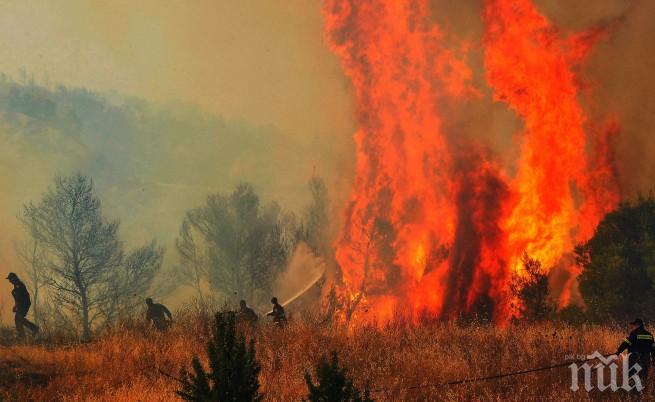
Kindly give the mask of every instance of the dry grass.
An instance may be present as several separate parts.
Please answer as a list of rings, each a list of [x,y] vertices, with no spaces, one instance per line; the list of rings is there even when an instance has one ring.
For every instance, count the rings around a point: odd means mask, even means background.
[[[435,384],[464,378],[490,375],[563,362],[568,354],[583,354],[598,350],[604,352],[613,351],[624,334],[615,329],[599,326],[575,327],[552,323],[501,328],[482,325],[459,325],[444,323],[428,323],[417,326],[398,326],[379,330],[368,328],[350,331],[340,327],[315,325],[305,322],[293,322],[284,331],[263,324],[251,335],[256,338],[258,355],[262,366],[260,380],[266,401],[300,400],[306,391],[303,376],[322,357],[336,350],[358,385],[369,383],[374,392],[374,399],[384,401],[413,400],[489,400],[494,401],[585,400],[620,396],[607,392],[603,395],[571,392],[568,367],[486,382],[442,387],[406,388],[421,384]],[[197,315],[186,313],[169,333],[161,334],[135,324],[114,329],[88,344],[66,344],[12,345],[0,347],[0,388],[7,400],[30,401],[175,401],[176,383],[161,372],[177,375],[181,367],[187,365],[194,354],[203,354],[208,335],[206,326]]]

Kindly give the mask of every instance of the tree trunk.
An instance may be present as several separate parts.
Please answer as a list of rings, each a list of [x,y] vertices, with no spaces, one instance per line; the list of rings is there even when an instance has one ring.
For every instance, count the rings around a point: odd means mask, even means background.
[[[81,295],[82,313],[82,322],[83,330],[82,337],[83,341],[89,341],[91,337],[90,334],[89,311],[88,298],[85,290]]]
[[[34,322],[38,324],[40,321],[39,313],[38,300],[39,291],[38,293],[38,287],[35,287],[33,291],[33,304],[32,302],[33,307],[32,311]]]
[[[34,320],[38,325],[39,320],[38,309],[38,301],[40,281],[39,280],[39,273],[38,271],[40,267],[36,267],[38,263],[37,260],[38,242],[34,239],[33,244],[32,259],[31,259],[33,282],[33,307],[32,312]]]
[[[200,268],[194,257],[194,279],[195,283],[194,284],[197,291],[198,292],[199,300],[203,309],[205,308],[205,304],[201,288],[201,285]]]

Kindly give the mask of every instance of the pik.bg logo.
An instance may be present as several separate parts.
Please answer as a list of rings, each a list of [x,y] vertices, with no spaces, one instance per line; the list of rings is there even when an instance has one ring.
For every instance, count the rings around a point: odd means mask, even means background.
[[[584,378],[584,388],[588,393],[595,388],[602,392],[608,389],[614,392],[620,389],[627,391],[635,390],[639,392],[644,388],[639,375],[642,368],[638,363],[630,364],[630,354],[621,360],[621,383],[619,384],[618,372],[619,364],[617,364],[618,356],[615,355],[605,356],[597,351],[586,357],[584,363],[580,364],[575,362],[569,365],[571,372],[571,384],[570,389],[575,392],[579,390],[579,380],[581,373]],[[596,384],[592,384],[592,377],[596,377]],[[609,370],[609,378],[606,379],[606,375]],[[593,361],[599,361],[592,366]],[[595,370],[595,376],[591,375]]]

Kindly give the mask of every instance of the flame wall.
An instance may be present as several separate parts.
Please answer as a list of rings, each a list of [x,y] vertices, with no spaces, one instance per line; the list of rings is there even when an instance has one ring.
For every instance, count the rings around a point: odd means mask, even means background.
[[[326,0],[323,10],[327,43],[342,61],[343,70],[353,84],[359,128],[355,135],[357,156],[355,180],[337,247],[337,260],[343,273],[343,297],[348,315],[363,320],[387,321],[398,311],[416,318],[422,315],[451,318],[464,314],[484,313],[502,322],[512,315],[509,287],[513,274],[521,275],[523,253],[540,260],[545,270],[560,269],[567,272],[560,297],[560,305],[569,303],[577,274],[569,256],[574,244],[590,236],[599,219],[619,201],[610,141],[619,131],[616,121],[590,122],[580,102],[581,81],[578,68],[596,41],[609,34],[611,28],[599,27],[567,37],[535,8],[531,0],[486,0],[481,14],[485,25],[481,43],[467,43],[435,22],[434,11],[427,0],[404,2],[389,0]],[[482,46],[484,74],[493,99],[513,111],[524,125],[515,138],[519,148],[515,172],[507,168],[477,136],[465,135],[451,122],[454,111],[488,95],[474,83],[467,56],[469,49]]]

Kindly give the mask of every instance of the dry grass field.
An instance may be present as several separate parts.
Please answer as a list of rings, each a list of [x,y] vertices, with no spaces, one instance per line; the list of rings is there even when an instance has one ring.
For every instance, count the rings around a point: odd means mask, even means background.
[[[322,357],[335,350],[358,386],[369,383],[376,401],[424,400],[465,401],[473,400],[498,401],[564,401],[625,398],[626,394],[574,392],[569,390],[570,375],[567,367],[491,381],[438,387],[433,386],[415,387],[550,365],[565,361],[567,355],[590,353],[595,350],[611,353],[624,335],[620,329],[598,326],[575,327],[562,324],[515,325],[502,328],[477,324],[427,323],[416,326],[399,325],[383,329],[363,328],[350,331],[343,327],[328,326],[297,320],[281,331],[264,322],[250,335],[255,337],[258,356],[262,367],[260,382],[266,401],[300,401],[307,391],[303,376]],[[181,367],[188,365],[193,354],[203,355],[209,327],[198,313],[182,313],[169,333],[161,334],[139,325],[126,325],[107,332],[89,344],[67,343],[55,338],[46,338],[32,344],[17,345],[5,340],[0,349],[0,389],[6,401],[176,401],[177,382],[163,373],[177,376]]]

